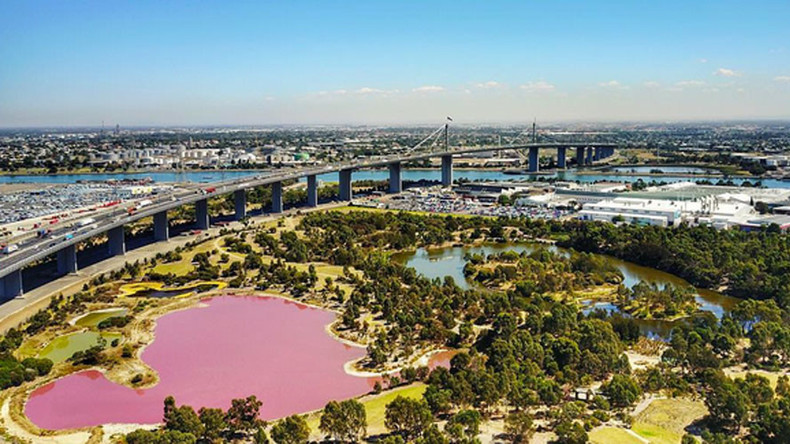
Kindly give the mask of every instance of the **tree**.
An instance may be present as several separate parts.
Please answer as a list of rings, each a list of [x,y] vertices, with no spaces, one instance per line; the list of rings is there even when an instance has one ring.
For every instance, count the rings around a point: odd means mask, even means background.
[[[358,401],[352,399],[338,403],[334,401],[329,402],[325,407],[321,416],[319,430],[331,436],[336,440],[343,441],[350,441],[355,442],[364,436],[367,427],[366,416],[366,412],[364,406]]]
[[[232,433],[233,432],[248,432],[261,426],[262,422],[258,418],[262,402],[258,400],[256,396],[252,395],[247,398],[241,399],[232,399],[231,406],[227,411],[225,419]]]
[[[561,421],[554,430],[558,438],[554,441],[558,444],[584,444],[588,442],[589,438],[582,425],[576,422],[566,421]]]
[[[403,397],[399,395],[385,407],[385,424],[387,428],[403,435],[407,440],[421,435],[431,423],[433,419],[429,406],[424,400],[417,400]]]
[[[468,440],[476,437],[480,432],[480,425],[482,421],[482,418],[479,412],[475,410],[462,410],[451,417],[446,426],[445,430],[454,440],[459,441],[466,439]]]
[[[164,428],[167,430],[178,431],[183,433],[190,434],[195,437],[202,437],[204,428],[198,415],[191,406],[185,405],[178,407],[175,404],[175,400],[172,396],[168,396],[165,400]]]
[[[203,424],[204,430],[203,436],[209,440],[213,440],[219,438],[228,427],[225,417],[225,413],[220,408],[201,408],[198,413],[201,423]]]
[[[607,395],[612,405],[619,407],[626,407],[631,405],[641,396],[642,392],[637,382],[629,376],[620,374],[615,374],[610,381],[602,386],[603,393]]]
[[[517,411],[509,414],[505,419],[505,432],[512,438],[514,443],[524,443],[528,442],[534,433],[533,420],[532,415],[524,411]]]
[[[141,429],[131,432],[124,437],[127,444],[195,444],[197,439],[194,435],[173,430],[159,431],[150,431]]]
[[[307,443],[310,433],[310,429],[307,423],[303,417],[298,415],[293,415],[281,420],[274,425],[271,430],[271,438],[278,444],[300,444]]]
[[[705,399],[705,404],[709,411],[709,415],[713,424],[720,429],[738,431],[743,423],[747,420],[748,405],[749,400],[734,382],[719,371],[709,371],[704,374],[710,388]]]

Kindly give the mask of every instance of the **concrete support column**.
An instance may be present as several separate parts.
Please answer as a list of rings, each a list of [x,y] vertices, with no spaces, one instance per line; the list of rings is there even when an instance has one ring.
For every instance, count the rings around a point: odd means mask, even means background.
[[[316,207],[318,204],[318,191],[317,180],[316,175],[309,175],[307,178],[307,205],[310,207]]]
[[[210,219],[208,209],[208,199],[202,199],[195,202],[196,222],[196,226],[198,229],[205,230],[209,228],[210,224]]]
[[[234,196],[235,220],[240,220],[246,217],[246,209],[247,201],[246,190],[242,189],[234,191]]]
[[[557,168],[564,169],[566,168],[566,147],[558,147],[557,154]]]
[[[107,233],[108,237],[109,254],[112,256],[124,255],[126,252],[124,226],[119,226],[109,230]]]
[[[402,190],[401,167],[401,162],[396,162],[389,165],[389,193],[400,193]]]
[[[585,152],[584,147],[577,147],[576,150],[576,161],[577,167],[583,165],[584,163],[584,154]]]
[[[586,150],[586,157],[585,164],[587,164],[589,165],[593,163],[593,148],[591,147],[587,147]]]
[[[452,155],[445,155],[441,157],[441,180],[442,186],[451,186],[453,182],[453,162]]]
[[[153,218],[154,222],[154,237],[156,241],[165,241],[169,240],[169,223],[167,213],[166,211],[162,211],[162,212],[154,214]]]
[[[539,152],[538,147],[534,146],[529,148],[528,161],[529,162],[528,169],[529,173],[534,173],[539,171]]]
[[[352,192],[352,171],[353,170],[349,169],[339,171],[339,197],[341,201],[351,201],[353,197]]]
[[[19,296],[22,296],[23,292],[23,286],[21,270],[17,270],[6,276],[0,280],[0,302],[4,302]]]
[[[282,182],[273,182],[272,185],[272,213],[283,213],[282,187]]]
[[[70,245],[58,251],[57,256],[57,269],[59,275],[76,273],[78,269],[76,251],[76,245]]]

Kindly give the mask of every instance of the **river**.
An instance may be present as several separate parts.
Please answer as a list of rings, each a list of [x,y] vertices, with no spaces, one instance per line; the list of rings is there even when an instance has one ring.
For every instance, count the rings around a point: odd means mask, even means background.
[[[212,170],[210,171],[167,172],[88,174],[36,175],[0,175],[0,184],[21,183],[36,183],[65,184],[80,181],[99,181],[127,179],[141,180],[148,177],[155,182],[189,182],[202,183],[220,181],[270,173],[270,171],[250,171]],[[714,182],[719,178],[696,177],[681,174],[682,171],[666,170],[676,175],[604,174],[587,170],[580,174],[573,170],[534,175],[524,174],[507,174],[502,171],[488,170],[475,170],[455,169],[454,179],[466,179],[472,181],[503,181],[536,179],[545,180],[553,179],[570,181],[589,182],[603,181],[634,182],[640,179],[646,182],[654,181],[662,181],[667,183],[700,180],[710,180]],[[415,170],[402,170],[402,180],[407,181],[430,180],[441,181],[441,171],[437,169]],[[390,174],[385,170],[360,170],[353,173],[353,180],[387,180]],[[790,182],[773,179],[757,179],[729,178],[736,184],[740,184],[747,180],[751,181],[760,180],[765,187],[778,188],[790,188]],[[319,180],[331,182],[338,182],[338,173],[329,173],[318,176]],[[625,171],[635,168],[662,169],[671,167],[627,167]]]
[[[476,284],[467,280],[462,272],[466,262],[463,257],[468,253],[489,255],[507,251],[514,251],[520,253],[524,251],[532,251],[537,248],[537,244],[486,244],[481,246],[450,247],[428,250],[421,248],[413,252],[393,255],[393,260],[413,268],[419,273],[431,279],[451,276],[460,287],[467,289]],[[606,260],[620,270],[624,277],[623,284],[630,288],[642,281],[663,285],[690,286],[688,282],[674,275],[604,255]],[[696,298],[702,311],[709,311],[719,318],[727,311],[731,310],[739,300],[735,298],[705,289],[696,289]],[[654,338],[668,338],[671,330],[678,323],[683,321],[637,320],[643,335]],[[617,307],[607,302],[588,302],[582,310],[586,313],[598,308],[610,311],[620,311]],[[553,251],[569,255],[569,250],[550,245]]]

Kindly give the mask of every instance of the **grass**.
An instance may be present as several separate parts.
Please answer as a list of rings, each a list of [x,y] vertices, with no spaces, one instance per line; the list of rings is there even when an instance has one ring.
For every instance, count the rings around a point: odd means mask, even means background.
[[[594,430],[589,433],[590,442],[594,444],[644,444],[643,442],[629,433],[624,429],[613,427],[603,427]]]
[[[758,375],[767,378],[772,388],[776,388],[778,378],[786,374],[787,373],[781,372],[773,372],[762,370],[749,370],[745,371],[741,371],[728,374],[729,377],[733,379],[744,379],[746,375],[750,373]]]
[[[368,435],[374,435],[388,432],[384,424],[386,405],[399,396],[410,398],[421,398],[426,389],[426,385],[421,383],[416,383],[411,385],[397,388],[393,390],[384,392],[378,395],[374,395],[366,396],[360,399],[365,408],[367,417],[368,429],[367,427]],[[321,411],[317,411],[308,415],[307,421],[310,428],[317,438],[320,436],[319,428]]]
[[[632,430],[656,444],[678,444],[685,433],[685,427],[707,414],[707,409],[701,401],[696,401],[685,398],[655,400],[643,411],[634,418]]]

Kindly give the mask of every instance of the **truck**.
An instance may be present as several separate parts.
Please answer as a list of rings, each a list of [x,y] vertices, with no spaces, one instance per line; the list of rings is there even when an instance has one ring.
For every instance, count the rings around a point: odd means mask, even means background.
[[[96,222],[94,218],[87,218],[77,222],[77,226],[79,227],[83,227],[94,223]]]
[[[42,228],[37,231],[37,237],[40,238],[45,238],[51,234],[51,230],[50,229]]]
[[[2,253],[8,255],[6,254],[10,254],[19,249],[18,245],[14,244],[8,244],[3,248]]]

